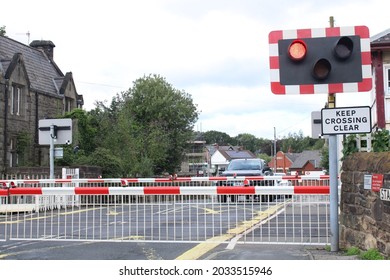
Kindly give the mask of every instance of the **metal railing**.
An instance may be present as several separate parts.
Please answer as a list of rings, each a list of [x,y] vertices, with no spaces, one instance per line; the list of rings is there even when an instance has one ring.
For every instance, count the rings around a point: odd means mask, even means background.
[[[19,180],[2,182],[3,186],[0,192],[0,240],[12,239],[59,240],[68,240],[168,242],[229,242],[233,241],[249,243],[329,244],[329,189],[326,178],[297,177],[291,178],[277,178],[273,176],[252,178],[210,177],[173,178],[135,178],[119,179]],[[250,184],[254,180],[276,180],[289,179],[292,184],[280,186],[260,186]],[[234,181],[233,186],[224,186],[216,183],[222,181]],[[315,180],[307,185],[305,180]],[[222,196],[229,197],[223,200]]]

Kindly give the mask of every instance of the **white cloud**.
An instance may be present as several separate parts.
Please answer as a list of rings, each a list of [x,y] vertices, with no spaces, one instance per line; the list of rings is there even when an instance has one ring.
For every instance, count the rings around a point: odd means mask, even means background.
[[[0,26],[5,25],[8,36],[27,44],[27,30],[32,34],[30,40],[52,40],[56,46],[54,54],[55,61],[63,72],[72,71],[78,92],[83,94],[87,110],[93,108],[94,101],[110,101],[115,94],[128,89],[136,79],[149,74],[158,74],[166,78],[174,87],[191,94],[201,113],[200,118],[195,128],[205,130],[217,130],[234,136],[240,133],[250,133],[258,137],[273,138],[274,126],[281,137],[302,130],[305,135],[311,135],[311,112],[322,108],[327,100],[327,95],[305,96],[278,96],[271,93],[269,82],[268,33],[273,30],[325,27],[329,25],[329,17],[334,16],[336,26],[367,25],[373,36],[389,27],[384,24],[388,10],[377,8],[383,5],[380,0],[367,1],[361,0],[333,0],[320,2],[307,0],[296,1],[220,0],[209,1],[197,0],[184,0],[82,1],[70,0],[60,6],[48,0],[20,0],[7,3],[7,11],[18,10],[18,17],[13,13],[3,13]],[[337,106],[369,105],[369,95],[365,93],[337,94]]]

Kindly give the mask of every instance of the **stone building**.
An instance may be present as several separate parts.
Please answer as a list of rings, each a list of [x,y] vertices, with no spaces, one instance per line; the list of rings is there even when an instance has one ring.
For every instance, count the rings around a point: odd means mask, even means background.
[[[64,74],[54,61],[54,44],[50,41],[33,41],[29,46],[4,36],[0,36],[0,156],[0,170],[3,174],[7,172],[7,168],[21,166],[37,166],[48,165],[49,158],[48,147],[40,146],[38,140],[38,125],[40,119],[58,118],[76,108],[83,108],[83,97],[77,93],[72,73],[68,72]]]

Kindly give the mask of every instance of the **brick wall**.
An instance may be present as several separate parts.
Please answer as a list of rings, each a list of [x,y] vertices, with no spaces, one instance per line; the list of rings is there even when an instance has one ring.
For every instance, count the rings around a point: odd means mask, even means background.
[[[350,156],[343,162],[341,176],[342,187],[341,192],[340,211],[340,248],[346,248],[354,246],[364,250],[375,248],[387,256],[390,256],[390,201],[381,200],[379,192],[375,192],[364,188],[364,175],[380,174],[384,174],[384,181],[383,186],[390,188],[390,152],[384,152],[382,153],[356,153]]]

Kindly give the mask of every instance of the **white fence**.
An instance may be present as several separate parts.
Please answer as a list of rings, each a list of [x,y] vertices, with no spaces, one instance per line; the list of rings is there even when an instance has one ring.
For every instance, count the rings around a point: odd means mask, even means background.
[[[291,180],[291,185],[277,186],[263,186],[252,183],[256,181],[273,181],[283,178],[258,177],[245,178],[201,177],[182,178],[102,179],[19,180],[3,182],[3,188],[0,192],[2,210],[0,214],[0,240],[15,239],[94,241],[192,242],[228,242],[235,238],[239,242],[252,243],[329,244],[329,190],[327,177],[316,178],[303,176],[285,179]],[[24,207],[29,204],[34,205],[34,209],[29,211]],[[13,205],[12,211],[8,206]]]

